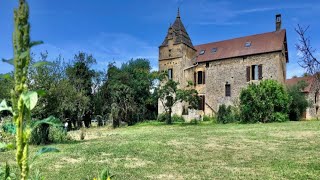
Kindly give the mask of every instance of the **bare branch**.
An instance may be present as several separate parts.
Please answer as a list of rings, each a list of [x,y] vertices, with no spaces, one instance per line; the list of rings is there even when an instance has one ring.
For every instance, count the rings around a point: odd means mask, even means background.
[[[314,55],[314,54],[316,51],[316,49],[312,48],[310,41],[310,37],[308,37],[307,38],[306,33],[309,28],[309,26],[308,26],[305,28],[302,27],[298,24],[297,28],[295,28],[296,33],[299,35],[299,42],[300,43],[296,44],[296,48],[300,54],[300,60],[298,63],[299,65],[305,69],[306,69],[307,72],[311,74],[316,74],[320,69],[320,62]]]

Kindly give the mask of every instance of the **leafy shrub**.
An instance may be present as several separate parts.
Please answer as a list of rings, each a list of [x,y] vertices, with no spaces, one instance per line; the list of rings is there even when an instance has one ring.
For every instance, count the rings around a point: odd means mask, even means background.
[[[15,144],[11,143],[0,142],[0,152],[3,152],[9,150],[15,149]]]
[[[12,123],[12,119],[11,117],[9,118],[5,118],[3,122],[2,123],[2,127],[1,127],[4,132],[14,135],[16,132],[16,128],[13,122]]]
[[[237,108],[233,106],[227,106],[223,104],[224,105],[220,105],[219,108],[217,115],[217,122],[220,123],[224,124],[228,123],[232,123],[240,120],[240,115],[238,108]]]
[[[8,163],[7,162],[1,167],[0,168],[0,179],[8,180],[13,179],[18,179],[15,174],[11,172],[11,169]]]
[[[288,93],[292,100],[292,101],[289,107],[289,119],[294,121],[298,121],[302,116],[302,115],[306,110],[309,105],[309,103],[302,91],[307,85],[305,81],[300,81],[295,85],[288,87]]]
[[[173,122],[185,122],[185,119],[181,116],[175,114],[171,117],[172,121]],[[168,118],[168,114],[164,113],[160,114],[159,113],[157,120],[157,121],[162,122],[166,122]]]
[[[218,122],[217,121],[217,119],[215,115],[207,116],[209,115],[204,115],[202,120],[205,122],[210,122],[210,121],[214,123]]]
[[[40,145],[41,144],[45,144],[49,143],[49,137],[48,139],[49,131],[49,125],[47,124],[41,124],[41,125],[35,128],[31,133],[30,141],[29,139],[30,144]]]
[[[175,114],[172,116],[172,122],[185,122],[185,119],[181,116],[179,116]]]
[[[203,121],[211,121],[212,117],[205,115],[203,117]]]
[[[58,127],[52,126],[51,128],[50,126],[49,137],[50,142],[59,143],[65,142],[71,140],[71,138],[67,133],[62,127]]]
[[[272,122],[283,122],[288,121],[289,117],[288,118],[288,114],[287,114],[276,112],[277,113],[273,113],[272,116]]]
[[[157,118],[158,121],[161,122],[166,122],[167,116],[167,114],[165,113],[161,113],[163,114],[159,114]]]
[[[285,90],[281,84],[274,80],[264,80],[258,84],[250,84],[247,89],[242,89],[240,96],[240,101],[241,121],[247,123],[263,122],[264,123],[277,121],[279,117],[283,121],[285,116],[289,111],[289,106],[291,102],[291,98]]]
[[[15,135],[14,137],[16,130],[15,126],[12,122],[11,117],[9,118],[5,118],[0,125],[1,126],[0,131],[0,152],[7,151],[5,150],[15,149],[16,145],[15,146],[16,141],[15,140]]]
[[[197,125],[199,122],[200,121],[196,119],[192,119],[189,123],[190,124]]]

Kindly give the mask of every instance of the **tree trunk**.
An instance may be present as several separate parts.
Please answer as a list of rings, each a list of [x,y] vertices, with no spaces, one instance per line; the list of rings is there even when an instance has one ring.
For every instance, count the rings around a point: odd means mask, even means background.
[[[169,111],[167,117],[168,115],[167,120],[167,124],[172,124],[172,117],[171,119],[172,108],[169,108]]]

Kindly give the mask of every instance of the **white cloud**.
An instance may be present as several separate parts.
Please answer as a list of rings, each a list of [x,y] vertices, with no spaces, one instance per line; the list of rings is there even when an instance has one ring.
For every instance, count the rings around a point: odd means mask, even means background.
[[[73,59],[74,55],[81,51],[91,54],[97,59],[97,64],[93,67],[101,70],[106,69],[108,64],[114,61],[118,67],[123,63],[124,63],[131,59],[144,58],[149,59],[151,63],[151,67],[157,65],[158,52],[158,48],[149,44],[145,41],[129,34],[123,33],[110,33],[102,32],[86,40],[82,40],[81,42],[66,42],[62,44],[45,44],[34,50],[35,53],[43,52],[47,50],[50,58],[56,58],[60,54],[67,60]]]
[[[204,0],[205,1],[195,2],[193,0],[192,4],[188,4],[188,6],[192,6],[196,8],[193,13],[197,14],[198,19],[196,20],[194,24],[201,25],[220,25],[224,26],[228,25],[232,25],[247,24],[245,22],[234,20],[238,17],[247,14],[259,13],[264,12],[270,11],[285,10],[297,10],[308,9],[314,5],[310,4],[295,4],[291,5],[283,4],[277,4],[276,6],[262,7],[258,7],[260,6],[244,9],[239,9],[230,1],[221,1],[215,2]]]

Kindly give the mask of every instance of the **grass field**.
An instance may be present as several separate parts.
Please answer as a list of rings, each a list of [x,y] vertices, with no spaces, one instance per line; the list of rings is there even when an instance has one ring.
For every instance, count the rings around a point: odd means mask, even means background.
[[[66,144],[57,144],[53,145],[62,151],[44,155],[33,164],[33,169],[40,169],[45,179],[83,179],[96,175],[106,167],[110,168],[111,173],[115,175],[115,179],[225,179],[318,179],[320,175],[320,122],[315,120],[310,122],[294,122],[263,124],[239,124],[217,125],[207,123],[198,125],[174,125],[170,126],[153,123],[141,124],[136,126],[116,129],[100,128],[89,129],[85,140]],[[0,161],[14,164],[14,151],[0,154]],[[31,147],[32,153],[39,147]]]

